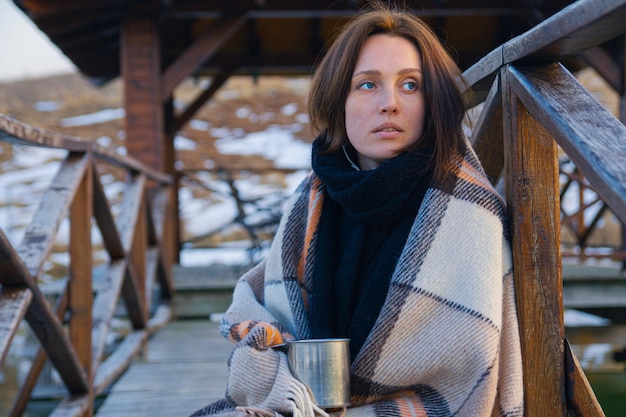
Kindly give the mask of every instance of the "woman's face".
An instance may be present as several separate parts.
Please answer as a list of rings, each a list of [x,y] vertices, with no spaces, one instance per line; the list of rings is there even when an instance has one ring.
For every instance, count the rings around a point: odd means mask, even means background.
[[[423,90],[423,78],[420,54],[411,42],[402,37],[380,34],[369,37],[361,49],[352,78],[351,87],[345,105],[345,122],[348,139],[357,152],[360,168],[364,170],[370,170],[397,155],[420,138],[424,129],[425,105]]]

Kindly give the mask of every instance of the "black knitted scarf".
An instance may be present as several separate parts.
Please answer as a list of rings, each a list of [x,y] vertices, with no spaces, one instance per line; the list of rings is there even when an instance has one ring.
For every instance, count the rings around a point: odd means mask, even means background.
[[[355,357],[373,326],[385,299],[390,279],[431,178],[431,173],[425,168],[431,155],[426,151],[401,154],[370,171],[358,171],[353,168],[342,150],[329,154],[321,154],[317,140],[312,147],[312,168],[325,186],[329,197],[325,199],[318,231],[318,246],[312,286],[309,296],[309,319],[312,337],[350,337],[351,357]]]

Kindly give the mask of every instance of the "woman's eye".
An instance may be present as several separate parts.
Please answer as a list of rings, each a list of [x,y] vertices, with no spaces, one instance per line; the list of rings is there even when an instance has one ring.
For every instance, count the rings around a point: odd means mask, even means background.
[[[418,90],[418,85],[416,82],[412,81],[408,81],[404,83],[403,86],[406,90]]]
[[[360,87],[361,89],[370,90],[374,88],[375,86],[375,84],[373,82],[367,81],[362,83],[361,82]]]

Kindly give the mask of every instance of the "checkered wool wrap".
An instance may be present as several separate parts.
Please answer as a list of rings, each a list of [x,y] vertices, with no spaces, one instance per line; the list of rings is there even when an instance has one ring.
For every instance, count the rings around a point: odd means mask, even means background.
[[[451,194],[434,187],[429,188],[392,277],[386,300],[379,317],[363,347],[351,366],[352,403],[347,416],[418,416],[513,417],[522,415],[523,401],[521,359],[513,282],[512,263],[503,203],[488,181],[475,155],[468,145],[465,156],[450,163],[450,170],[458,178]],[[311,416],[319,414],[306,391],[289,373],[284,353],[266,348],[284,337],[309,338],[306,301],[318,244],[316,231],[325,194],[323,185],[312,173],[299,187],[288,205],[267,259],[241,278],[235,290],[232,304],[221,325],[222,332],[237,344],[229,360],[230,373],[225,400],[208,406],[195,415],[292,415]]]

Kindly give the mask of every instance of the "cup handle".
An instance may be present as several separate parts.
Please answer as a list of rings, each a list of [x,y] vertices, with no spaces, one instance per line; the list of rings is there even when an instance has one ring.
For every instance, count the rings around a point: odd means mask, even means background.
[[[269,347],[271,348],[278,351],[283,351],[281,352],[287,353],[288,352],[288,348],[287,343],[279,343],[281,344],[276,344]]]

